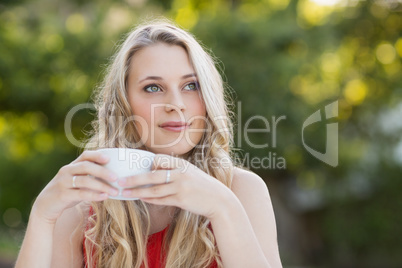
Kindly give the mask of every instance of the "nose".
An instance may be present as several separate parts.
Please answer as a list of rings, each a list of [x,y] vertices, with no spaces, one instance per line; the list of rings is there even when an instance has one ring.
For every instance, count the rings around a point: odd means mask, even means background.
[[[184,111],[186,108],[181,92],[171,92],[171,93],[166,102],[165,111],[168,112],[175,110],[182,111]]]

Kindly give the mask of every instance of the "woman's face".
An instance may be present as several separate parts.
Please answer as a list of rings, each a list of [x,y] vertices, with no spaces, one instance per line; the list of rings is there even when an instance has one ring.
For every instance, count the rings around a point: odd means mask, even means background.
[[[155,153],[171,154],[179,156],[189,152],[201,139],[205,126],[206,108],[201,96],[196,74],[185,49],[179,46],[159,43],[142,49],[135,53],[131,61],[128,79],[128,98],[134,117],[134,121],[141,136],[141,140],[149,150]]]

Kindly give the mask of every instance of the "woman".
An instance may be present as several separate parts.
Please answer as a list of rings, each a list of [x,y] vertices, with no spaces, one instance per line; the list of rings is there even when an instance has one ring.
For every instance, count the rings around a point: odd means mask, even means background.
[[[98,118],[94,125],[95,132],[87,145],[87,150],[71,163],[63,167],[38,196],[33,206],[24,241],[15,267],[231,267],[281,267],[277,244],[275,219],[268,191],[262,179],[254,173],[234,166],[231,156],[232,131],[221,78],[212,59],[189,33],[167,22],[158,22],[139,26],[129,34],[114,58],[97,98]],[[123,192],[124,197],[139,197],[137,201],[124,201],[107,199],[119,193],[106,182],[116,181],[116,176],[103,166],[109,159],[92,148],[119,147],[137,148],[150,151],[156,154],[151,172],[127,178],[118,183],[130,189]],[[152,187],[131,189],[151,182]]]

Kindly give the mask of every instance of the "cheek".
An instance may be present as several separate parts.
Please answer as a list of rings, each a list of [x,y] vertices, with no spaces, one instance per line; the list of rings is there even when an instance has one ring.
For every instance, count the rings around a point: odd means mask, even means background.
[[[194,110],[193,111],[193,115],[194,115],[196,119],[194,121],[194,127],[201,130],[201,129],[205,129],[207,128],[206,115],[206,109],[203,103],[198,103],[198,104],[193,106]]]
[[[205,121],[205,119],[207,115],[207,113],[205,105],[202,101],[198,101],[197,103],[194,103],[193,108],[193,115],[197,117],[198,118],[205,118],[196,120],[199,122],[198,125],[200,128],[204,128],[206,124]]]
[[[150,118],[151,113],[151,109],[150,108],[152,103],[151,103],[148,101],[135,96],[133,96],[133,100],[129,101],[133,115],[143,117],[144,119],[149,118]]]
[[[204,102],[199,95],[197,98],[192,100],[191,105],[191,106],[193,109],[193,113],[199,116],[201,116],[205,117],[206,115],[206,107]]]
[[[144,134],[147,133],[151,123],[151,113],[150,106],[152,105],[144,101],[140,101],[142,102],[130,102],[130,107],[131,105],[132,112],[135,117],[134,121],[140,133]]]

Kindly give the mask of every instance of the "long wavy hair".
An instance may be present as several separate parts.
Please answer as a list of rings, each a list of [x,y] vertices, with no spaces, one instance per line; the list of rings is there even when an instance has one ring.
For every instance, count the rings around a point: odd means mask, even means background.
[[[86,149],[117,147],[147,149],[140,142],[140,137],[134,123],[129,120],[133,115],[128,101],[127,84],[131,59],[142,48],[159,43],[181,46],[186,50],[198,78],[200,93],[206,107],[206,125],[209,129],[205,131],[199,143],[190,151],[181,157],[195,165],[227,186],[231,187],[234,165],[232,149],[233,135],[232,114],[228,106],[230,97],[224,89],[223,81],[216,67],[216,62],[212,56],[206,52],[191,34],[165,19],[140,25],[128,34],[125,40],[119,47],[108,68],[103,82],[95,93],[95,103],[97,119],[92,122],[93,132],[86,145]],[[150,229],[150,215],[146,203],[140,200],[130,201],[110,200],[91,203],[94,212],[89,218],[89,223],[85,233],[86,258],[90,267],[148,267],[147,258],[147,239]],[[164,260],[166,267],[205,268],[215,261],[222,267],[215,239],[210,227],[210,221],[205,217],[177,208],[163,243]],[[225,168],[216,165],[218,159],[226,162]],[[211,164],[211,159],[216,164]]]

